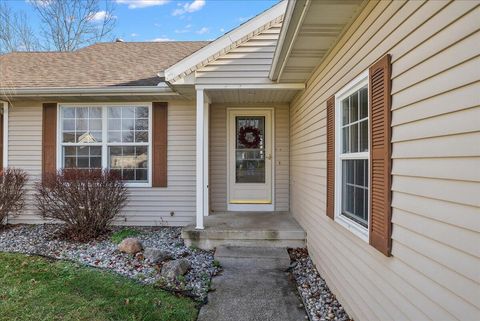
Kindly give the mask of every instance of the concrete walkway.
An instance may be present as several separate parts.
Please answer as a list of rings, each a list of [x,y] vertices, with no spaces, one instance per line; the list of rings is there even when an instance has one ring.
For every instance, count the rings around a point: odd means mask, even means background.
[[[212,288],[216,290],[209,293],[208,304],[204,305],[199,314],[198,321],[298,321],[305,320],[305,311],[300,306],[301,302],[297,295],[297,291],[285,271],[291,263],[286,248],[238,247],[218,247],[214,257],[221,263],[224,270],[221,275],[213,278]]]

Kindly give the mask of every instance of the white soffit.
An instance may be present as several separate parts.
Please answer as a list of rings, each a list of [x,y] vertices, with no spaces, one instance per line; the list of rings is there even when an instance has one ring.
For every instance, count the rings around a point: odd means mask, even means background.
[[[209,44],[165,70],[164,75],[166,81],[173,83],[188,75],[197,69],[202,67],[219,56],[224,54],[276,23],[280,22],[283,17],[288,2],[284,0],[229,32],[213,41]]]
[[[288,83],[305,82],[313,71],[320,63],[341,36],[346,28],[354,21],[364,4],[364,0],[326,0],[322,1],[312,0],[289,0],[288,6],[270,73],[270,78],[275,81]]]

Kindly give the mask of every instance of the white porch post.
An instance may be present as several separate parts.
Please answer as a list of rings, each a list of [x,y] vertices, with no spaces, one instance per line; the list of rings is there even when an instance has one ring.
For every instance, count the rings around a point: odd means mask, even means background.
[[[9,114],[9,106],[8,102],[0,101],[0,104],[2,108],[3,116],[3,166],[4,168],[8,167],[8,147],[9,133],[8,128],[9,118],[8,120]]]
[[[204,219],[203,217],[208,215],[209,206],[208,197],[208,122],[209,106],[208,101],[203,89],[198,89],[196,97],[196,229],[204,229]]]

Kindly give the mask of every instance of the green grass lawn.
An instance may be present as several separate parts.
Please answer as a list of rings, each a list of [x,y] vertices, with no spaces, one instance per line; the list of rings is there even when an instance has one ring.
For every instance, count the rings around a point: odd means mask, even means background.
[[[109,272],[77,265],[69,262],[59,261],[53,261],[39,257],[35,257],[18,254],[0,253],[0,321],[31,320],[39,321],[62,320],[93,320],[97,321],[110,320],[120,321],[127,320],[166,320],[170,321],[179,320],[195,320],[197,315],[196,305],[192,300],[175,296],[169,293],[151,286],[144,286],[126,278]]]

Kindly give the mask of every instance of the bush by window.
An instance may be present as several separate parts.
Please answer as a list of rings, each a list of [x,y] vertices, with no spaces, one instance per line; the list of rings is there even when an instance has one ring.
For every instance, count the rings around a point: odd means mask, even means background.
[[[114,219],[127,202],[128,193],[126,185],[117,174],[106,170],[72,169],[65,169],[54,174],[46,175],[42,181],[36,184],[36,196],[37,206],[43,218],[64,222],[63,236],[70,239],[85,241],[95,238],[107,232],[109,227]]]
[[[8,216],[13,216],[18,215],[25,205],[25,185],[28,179],[27,173],[21,169],[5,168],[0,173],[0,227],[5,224]]]

